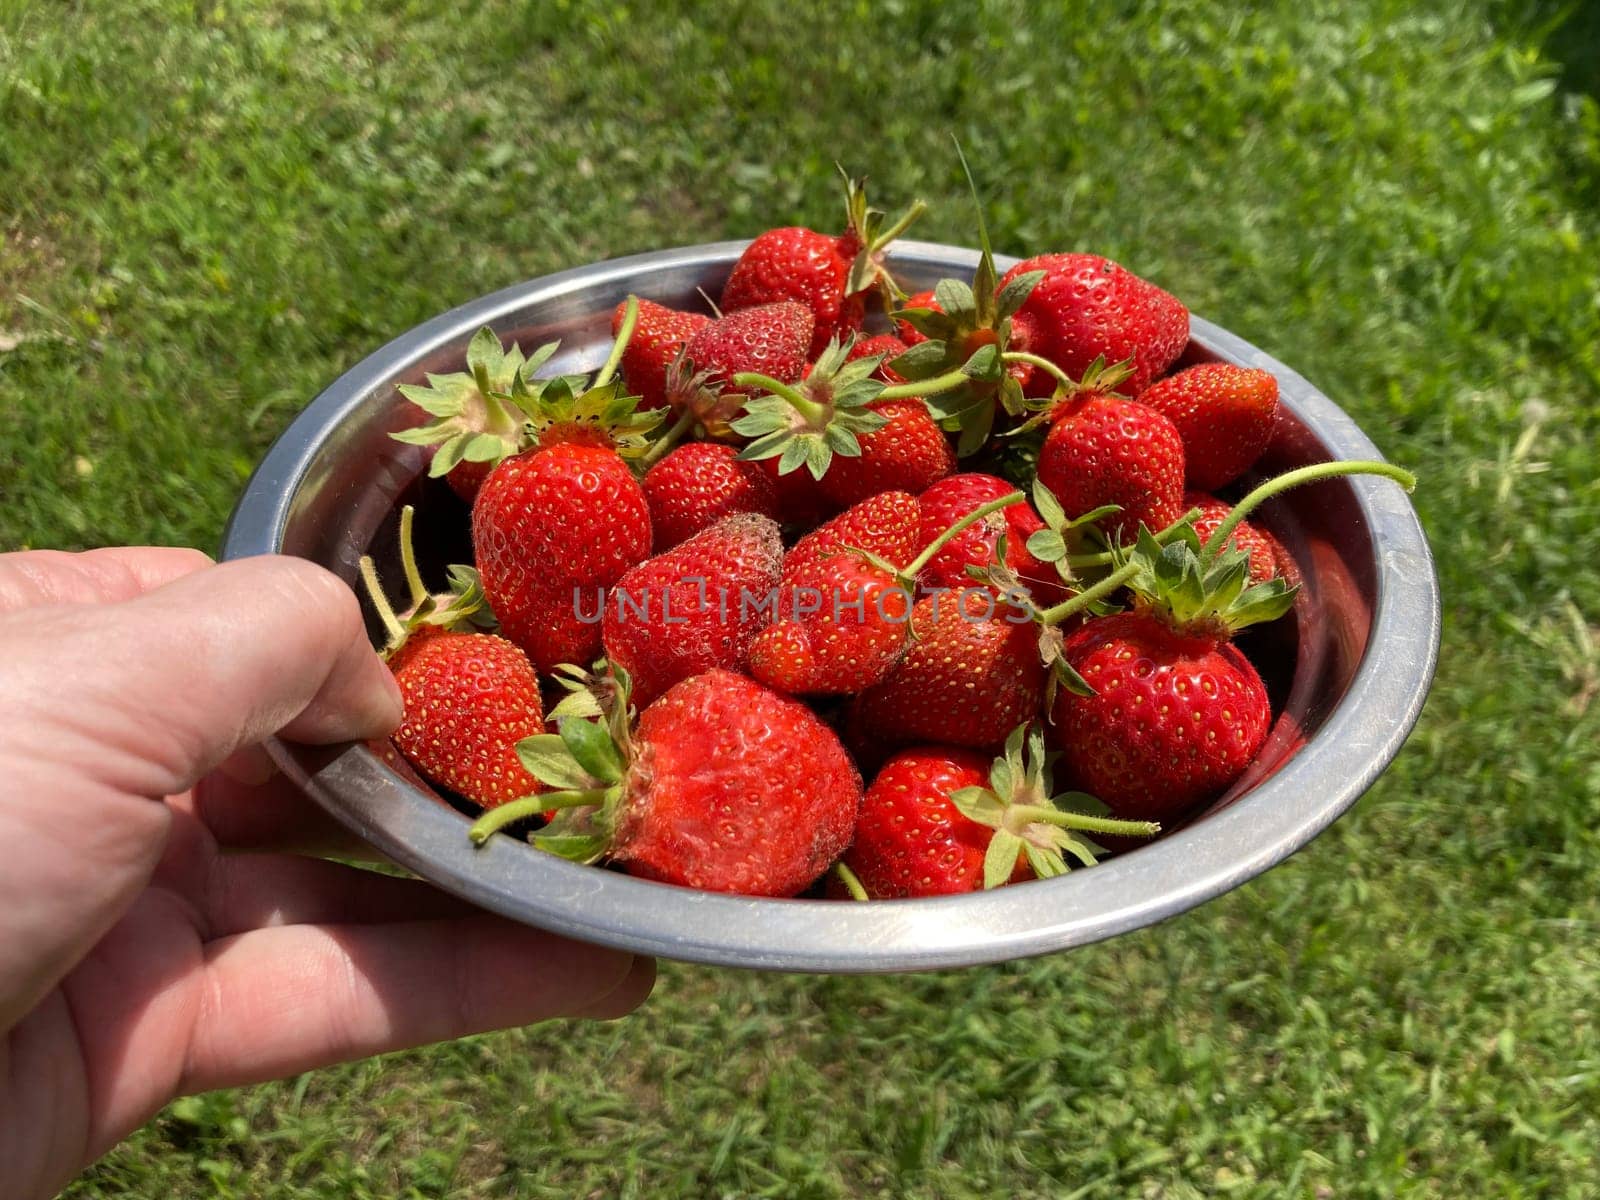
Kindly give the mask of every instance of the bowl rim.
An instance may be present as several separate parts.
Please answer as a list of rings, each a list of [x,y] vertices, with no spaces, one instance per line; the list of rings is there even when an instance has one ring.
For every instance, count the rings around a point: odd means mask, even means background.
[[[504,837],[475,850],[464,835],[469,820],[407,784],[362,744],[321,751],[270,740],[267,748],[280,769],[338,821],[403,867],[484,909],[578,939],[683,961],[778,971],[884,973],[993,963],[1086,945],[1167,919],[1237,887],[1291,856],[1345,812],[1391,763],[1420,715],[1437,662],[1441,613],[1433,559],[1418,516],[1405,493],[1386,479],[1349,476],[1346,482],[1370,531],[1376,592],[1367,646],[1342,698],[1314,736],[1269,777],[1227,807],[1136,851],[1056,879],[988,892],[861,905],[823,900],[750,898],[675,887],[568,862]],[[223,536],[223,559],[279,552],[294,498],[326,434],[422,358],[461,345],[483,324],[504,332],[528,307],[667,269],[695,269],[733,261],[749,242],[737,239],[631,255],[540,277],[479,297],[414,327],[366,357],[326,387],[281,433],[243,489]],[[1347,414],[1302,376],[1260,349],[1203,318],[1191,316],[1191,341],[1225,359],[1269,370],[1278,377],[1281,399],[1338,458],[1380,459],[1380,452]],[[955,271],[977,267],[975,249],[904,240],[892,247],[889,260]],[[1001,272],[1018,260],[996,255]]]

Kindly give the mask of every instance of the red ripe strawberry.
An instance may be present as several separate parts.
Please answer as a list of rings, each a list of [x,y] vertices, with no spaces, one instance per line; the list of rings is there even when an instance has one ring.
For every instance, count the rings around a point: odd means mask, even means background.
[[[1181,438],[1169,420],[1156,410],[1110,393],[1110,388],[1120,381],[1116,367],[1104,373],[1092,366],[1077,390],[1057,401],[1049,413],[1050,427],[1038,456],[1037,477],[1055,496],[1070,517],[1110,504],[1120,505],[1121,512],[1098,522],[1113,540],[1131,540],[1141,522],[1153,530],[1163,529],[1182,515],[1184,456]]]
[[[1254,464],[1271,441],[1278,403],[1278,384],[1271,372],[1218,362],[1195,365],[1153,384],[1138,398],[1167,416],[1177,429],[1184,444],[1187,486],[1200,491],[1214,491],[1234,481]]]
[[[690,337],[712,321],[710,317],[700,313],[674,310],[641,298],[636,326],[622,356],[621,370],[628,388],[641,397],[639,407],[646,410],[666,407],[668,403],[667,381],[670,368]],[[617,336],[625,319],[626,300],[617,306],[612,319],[612,335]]]
[[[919,600],[913,609],[908,650],[882,682],[858,695],[850,718],[864,737],[901,745],[930,742],[984,749],[999,746],[1012,729],[1036,716],[1044,695],[1045,669],[1040,656],[1037,631],[1027,615],[1000,602],[987,592],[973,590],[952,594],[946,593]]]
[[[852,844],[843,860],[872,899],[963,893],[982,889],[984,857],[994,831],[963,816],[950,800],[953,791],[986,785],[991,759],[986,755],[953,747],[920,747],[898,753],[886,763],[866,791]],[[1028,877],[1019,860],[1016,878]]]
[[[388,636],[382,652],[403,696],[403,722],[393,736],[393,745],[422,775],[486,809],[539,792],[541,785],[524,768],[515,750],[518,740],[544,732],[543,711],[537,675],[527,657],[510,642],[487,633],[458,631],[489,619],[476,573],[469,568],[450,567],[451,592],[429,595],[418,572],[413,550],[413,508],[402,509],[399,536],[401,559],[412,602],[402,616],[395,613],[381,587],[371,558],[363,557],[359,567],[370,598]]]
[[[1248,556],[1250,581],[1263,584],[1278,574],[1277,555],[1281,548],[1265,532],[1243,519],[1236,527],[1227,544]],[[1203,545],[1231,511],[1231,506],[1218,498],[1199,491],[1189,491],[1183,496],[1183,507],[1186,512],[1196,509],[1201,510],[1192,523]],[[1297,578],[1288,580],[1292,584],[1299,582]]]
[[[1036,559],[1027,549],[1027,539],[1046,525],[1026,500],[1020,500],[988,519],[966,529],[934,556],[920,574],[923,586],[959,589],[977,585],[966,573],[967,566],[986,567],[994,562],[1000,535],[1006,535],[1005,563],[1042,606],[1058,601],[1062,589],[1057,569]],[[917,499],[922,513],[921,546],[931,544],[941,532],[978,507],[1015,490],[1011,484],[996,476],[976,473],[951,475],[923,491]]]
[[[542,848],[582,862],[606,858],[640,877],[706,890],[761,896],[794,896],[813,883],[846,848],[857,817],[862,793],[860,776],[834,733],[805,706],[740,675],[714,669],[679,683],[643,712],[631,734],[626,727],[626,700],[612,708],[605,727],[572,717],[561,721],[561,735],[524,742],[524,756],[538,775],[561,790],[485,817],[473,828],[473,840],[481,844],[498,828],[551,804],[565,809],[533,842]]]
[[[640,432],[658,422],[661,413],[637,413],[616,380],[601,379],[574,395],[574,380],[563,377],[544,383],[528,413],[536,435],[533,447],[499,464],[481,487],[472,510],[473,545],[484,591],[506,637],[523,649],[542,673],[562,663],[586,664],[599,655],[601,640],[600,624],[582,618],[579,601],[613,585],[629,568],[649,556],[652,535],[648,502],[623,457],[642,453],[646,448]]]
[[[755,238],[739,257],[724,287],[720,304],[725,313],[780,301],[796,301],[806,306],[816,319],[807,357],[815,358],[835,337],[841,340],[862,327],[865,294],[883,277],[882,258],[885,247],[917,218],[923,207],[920,201],[889,230],[880,231],[882,214],[868,208],[861,181],[847,180],[847,229],[843,235],[831,236],[798,226],[772,229]]]
[[[858,435],[860,452],[858,456],[834,455],[820,482],[823,494],[837,506],[846,507],[880,493],[893,490],[919,493],[952,472],[957,462],[948,440],[919,399],[873,403],[868,410],[887,419],[883,427]]]
[[[908,561],[917,554],[920,525],[920,510],[914,496],[892,492],[879,495],[862,502],[805,535],[786,554],[783,565],[783,587],[788,588],[798,575],[847,547],[868,551],[888,561]]]
[[[1027,754],[1024,750],[1024,730],[1021,726],[1008,737],[1005,755],[992,763],[984,756],[951,747],[921,747],[901,752],[885,765],[865,794],[853,844],[842,860],[870,898],[914,897],[968,892],[1066,872],[1065,853],[1087,866],[1095,862],[1095,847],[1070,830],[1088,830],[1150,836],[1156,827],[1108,821],[1089,814],[1056,807],[1042,737],[1036,728],[1027,733]]]
[[[652,542],[649,509],[643,492],[624,461],[608,447],[559,443],[527,451],[499,465],[484,484],[473,507],[473,543],[486,594],[506,633],[544,673],[563,663],[586,663],[598,656],[601,645],[600,625],[580,618],[580,601],[615,583],[628,569],[648,556]]]
[[[1224,637],[1178,630],[1152,615],[1130,612],[1092,619],[1066,637],[1064,658],[1097,693],[1086,697],[1063,689],[1053,710],[1053,738],[1073,779],[1121,815],[1160,820],[1223,792],[1248,767],[1266,736],[1272,720],[1266,690],[1250,661]]]
[[[541,785],[527,772],[516,754],[516,742],[544,731],[542,703],[536,674],[526,655],[510,642],[488,633],[444,633],[425,638],[393,670],[404,700],[404,721],[392,737],[399,751],[429,779],[488,809],[538,792]]]
[[[916,499],[904,492],[887,492],[862,502],[806,536],[785,556],[780,583],[777,621],[759,634],[750,648],[749,665],[755,677],[768,685],[793,694],[836,694],[854,692],[881,677],[903,650],[911,596],[895,573],[895,565],[913,560],[920,522]]]
[[[1029,321],[1029,350],[1055,363],[1071,378],[1079,378],[1097,358],[1113,364],[1132,359],[1132,372],[1126,383],[1129,394],[1137,396],[1181,355],[1189,339],[1189,313],[1183,304],[1171,295],[1110,260],[1092,254],[1046,254],[1017,263],[1001,280],[1001,288],[1022,274],[1040,271],[1044,273],[1016,315]]]
[[[877,534],[875,511],[902,514],[900,542],[918,538],[917,502],[906,493],[885,493],[862,503],[798,544],[785,563],[780,593],[783,608],[776,623],[758,636],[749,656],[752,673],[765,683],[791,693],[840,694],[856,692],[883,679],[906,648],[908,620],[916,578],[927,563],[951,537],[1021,496],[1012,491],[964,515],[913,557],[903,544],[891,547],[889,556],[880,552],[890,539],[869,535],[866,546],[850,540],[854,530]]]
[[[801,381],[792,385],[763,375],[742,375],[735,378],[758,384],[766,393],[746,403],[744,415],[731,423],[732,431],[752,439],[741,456],[757,461],[777,458],[779,474],[797,473],[803,467],[820,482],[822,495],[836,507],[845,507],[886,490],[919,491],[954,468],[954,458],[946,438],[921,401],[910,398],[911,384],[887,388],[873,377],[873,360],[849,358],[850,346],[832,343]]]
[[[786,383],[797,382],[805,371],[814,322],[810,310],[796,302],[779,302],[730,312],[698,329],[684,345],[684,357],[694,370],[694,375],[677,374],[668,384],[669,401],[675,410],[691,409],[712,435],[724,436],[728,423],[755,389],[730,382],[736,373],[758,373]]]
[[[1235,630],[1281,617],[1294,603],[1295,593],[1280,578],[1249,587],[1248,560],[1243,550],[1212,551],[1186,526],[1164,547],[1146,530],[1109,581],[1121,578],[1136,599],[1133,611],[1088,619],[1060,643],[1060,659],[1068,677],[1075,671],[1079,687],[1069,678],[1053,704],[1051,734],[1074,780],[1123,816],[1157,820],[1217,795],[1239,778],[1262,745],[1271,721],[1268,695],[1252,664],[1230,641]],[[1233,514],[1241,517],[1296,476],[1293,472],[1245,497]],[[1323,463],[1298,477],[1314,478],[1329,467]],[[1337,464],[1344,471],[1366,470],[1367,464]]]
[[[606,657],[631,675],[635,701],[644,706],[678,682],[716,667],[741,670],[752,642],[765,624],[756,614],[770,618],[769,598],[777,585],[783,550],[777,525],[769,517],[753,514],[738,514],[724,518],[670,550],[627,570],[604,600],[603,638]]]
[[[870,357],[879,357],[880,363],[873,377],[887,384],[902,383],[906,381],[887,365],[907,350],[909,346],[899,338],[889,334],[883,334],[859,340],[853,343],[847,353],[845,361],[849,362]]]
[[[716,443],[692,442],[678,447],[648,469],[641,482],[650,507],[656,552],[661,553],[724,517],[738,513],[756,513],[777,520],[780,500],[771,481],[757,464],[738,460],[734,447]]]

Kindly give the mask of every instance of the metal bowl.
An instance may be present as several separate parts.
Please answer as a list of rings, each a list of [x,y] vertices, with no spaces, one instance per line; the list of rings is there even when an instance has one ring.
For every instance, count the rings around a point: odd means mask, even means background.
[[[1152,924],[1217,896],[1288,858],[1348,809],[1390,763],[1417,719],[1435,668],[1441,612],[1430,552],[1416,514],[1400,488],[1385,479],[1331,480],[1289,492],[1262,509],[1262,520],[1291,547],[1306,577],[1296,614],[1251,635],[1247,649],[1262,667],[1279,718],[1256,765],[1227,795],[1155,841],[1068,876],[964,896],[873,903],[756,899],[699,892],[569,863],[505,836],[475,850],[465,834],[470,820],[361,745],[316,750],[276,743],[269,748],[281,768],[335,817],[384,854],[440,887],[505,916],[585,940],[681,960],[784,971],[889,972],[988,963],[1079,946]],[[394,385],[462,367],[467,339],[484,324],[527,348],[559,337],[562,349],[547,369],[591,371],[606,358],[612,308],[630,292],[676,306],[697,307],[697,287],[715,296],[744,243],[726,242],[634,256],[552,275],[477,299],[405,333],[337,379],[298,416],[269,451],[239,499],[225,535],[225,558],[283,552],[313,559],[353,582],[360,555],[371,551],[389,579],[398,579],[394,533],[400,504],[417,502],[419,555],[427,578],[469,554],[466,508],[425,472],[425,453],[387,435],[418,420]],[[1302,377],[1257,348],[1197,317],[1185,361],[1225,360],[1268,369],[1281,383],[1281,417],[1262,475],[1329,458],[1379,458],[1377,449],[1346,414]],[[948,275],[971,278],[976,252],[942,245],[901,241],[890,262],[904,284],[919,290]]]

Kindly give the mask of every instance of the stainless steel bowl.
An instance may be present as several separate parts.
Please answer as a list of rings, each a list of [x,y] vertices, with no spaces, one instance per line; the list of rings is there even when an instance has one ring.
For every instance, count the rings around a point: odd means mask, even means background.
[[[1251,636],[1280,717],[1259,760],[1234,790],[1157,841],[1065,877],[965,896],[868,904],[744,898],[697,892],[567,863],[506,837],[474,850],[466,835],[469,819],[359,745],[317,750],[278,743],[270,748],[279,765],[337,819],[386,855],[442,888],[508,917],[582,939],[681,960],[784,971],[891,972],[994,962],[1092,943],[1173,916],[1241,884],[1287,858],[1348,809],[1390,763],[1417,719],[1433,674],[1439,635],[1439,597],[1429,549],[1416,515],[1401,488],[1383,479],[1357,478],[1313,484],[1270,502],[1262,518],[1292,548],[1307,577],[1297,613]],[[370,551],[395,580],[394,528],[401,503],[419,502],[419,551],[425,575],[469,554],[466,511],[446,488],[425,477],[425,453],[387,437],[417,419],[394,385],[461,367],[469,336],[484,324],[528,347],[559,337],[563,347],[548,369],[593,370],[605,359],[612,308],[630,292],[677,306],[696,306],[698,287],[715,296],[744,243],[726,242],[628,257],[534,280],[470,302],[400,336],[340,377],[307,407],[271,448],[238,501],[225,537],[225,557],[284,553],[309,557],[353,582],[359,557]],[[1328,458],[1378,458],[1378,451],[1349,417],[1301,376],[1234,335],[1196,317],[1187,361],[1224,360],[1269,369],[1281,383],[1279,431],[1260,469],[1265,475]],[[901,241],[890,264],[909,288],[930,287],[946,274],[969,278],[978,258],[970,249]]]

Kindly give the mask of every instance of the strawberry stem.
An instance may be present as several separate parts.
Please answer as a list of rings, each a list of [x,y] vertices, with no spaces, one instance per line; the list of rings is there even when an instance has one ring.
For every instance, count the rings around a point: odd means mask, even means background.
[[[410,593],[413,613],[428,597],[428,592],[420,576],[414,552],[413,532],[415,511],[413,506],[407,505],[402,508],[399,531],[399,546],[404,576]]]
[[[1098,600],[1112,593],[1138,573],[1141,564],[1131,561],[1100,581],[1039,615],[1040,624],[1054,625]]]
[[[639,302],[637,296],[630,294],[627,298],[623,318],[609,355],[601,370],[595,377],[591,386],[596,389],[609,383],[619,366],[624,352],[633,334],[637,323],[639,311]]]
[[[972,380],[962,368],[929,379],[888,386],[878,393],[874,401],[882,401],[915,398],[921,398],[951,390]]]
[[[812,428],[821,429],[826,427],[832,414],[830,407],[816,402],[805,396],[794,387],[763,374],[752,372],[741,372],[734,374],[731,381],[735,387],[748,388],[759,388],[783,399],[801,415]]]
[[[1235,505],[1202,546],[1200,557],[1202,568],[1210,566],[1241,521],[1263,502],[1289,489],[1311,482],[1350,475],[1378,475],[1397,481],[1409,494],[1416,486],[1416,477],[1411,472],[1388,463],[1360,460],[1317,463],[1287,472],[1256,487]]]
[[[928,206],[925,201],[917,198],[898,220],[878,235],[871,244],[869,251],[874,254],[879,252],[901,235],[925,212]]]
[[[1078,385],[1059,366],[1047,359],[1031,353],[1019,351],[1004,351],[1001,356],[1002,362],[1030,364],[1052,375],[1064,388],[1073,389]]]
[[[1007,819],[1019,822],[1041,822],[1081,831],[1123,836],[1153,836],[1161,831],[1158,823],[1099,817],[1046,806],[1012,805],[1007,809]]]
[[[835,864],[833,870],[854,901],[869,901],[870,897],[853,871],[841,860]]]
[[[469,837],[474,845],[481,846],[494,834],[508,825],[552,810],[601,804],[605,797],[606,789],[550,791],[526,796],[485,811],[469,829]]]
[[[395,613],[383,591],[371,556],[362,556],[359,565],[360,575],[371,602],[388,636],[388,641],[381,655],[386,659],[403,643],[407,635],[405,627]]]
[[[686,408],[668,430],[650,446],[649,450],[636,461],[642,469],[646,469],[654,464],[674,447],[694,425],[696,416],[692,409]]]
[[[987,503],[974,510],[946,529],[899,573],[911,580],[954,538],[969,527],[993,513],[1026,499],[1021,491],[1014,491],[1002,497]]]
[[[1083,567],[1110,565],[1116,561],[1116,553],[1110,550],[1098,552],[1067,556],[1065,560],[1070,567]],[[1186,524],[1198,519],[1201,514],[1200,508],[1192,508],[1176,521],[1153,535],[1157,543],[1164,546],[1172,541]]]

